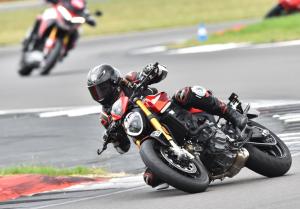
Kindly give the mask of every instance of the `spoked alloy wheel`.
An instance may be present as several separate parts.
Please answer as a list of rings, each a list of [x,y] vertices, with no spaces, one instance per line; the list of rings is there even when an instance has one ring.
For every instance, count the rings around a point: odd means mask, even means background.
[[[178,156],[174,155],[174,153],[168,148],[170,147],[160,147],[160,153],[164,160],[169,163],[170,166],[175,168],[184,173],[191,174],[196,174],[197,172],[197,168],[195,164],[187,159],[185,160],[178,160]]]
[[[209,180],[207,172],[202,162],[198,161],[194,159],[177,159],[177,157],[168,147],[164,147],[154,139],[151,138],[144,141],[141,146],[140,153],[141,157],[145,164],[158,178],[176,188],[189,193],[194,193],[201,192],[205,191],[209,184]]]
[[[251,144],[247,145],[246,148],[250,154],[248,161],[246,163],[246,167],[262,175],[269,177],[275,177],[284,175],[291,167],[292,160],[290,152],[288,148],[280,138],[275,134],[263,126],[255,122],[251,121],[251,125],[255,131],[261,132],[263,136],[261,139],[257,138],[250,140],[257,143],[262,143],[262,145],[258,144],[259,145]],[[268,146],[263,145],[264,143],[269,144]]]

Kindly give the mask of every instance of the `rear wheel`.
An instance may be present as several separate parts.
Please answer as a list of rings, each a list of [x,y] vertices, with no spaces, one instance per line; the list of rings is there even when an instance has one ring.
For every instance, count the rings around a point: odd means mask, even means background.
[[[42,68],[40,74],[43,75],[48,75],[57,62],[59,58],[61,51],[63,45],[61,40],[59,39],[58,39],[55,44],[54,48],[49,52],[45,59],[45,64]]]
[[[172,152],[169,147],[163,146],[153,139],[148,139],[142,143],[140,151],[141,158],[149,169],[159,178],[165,182],[176,188],[189,193],[194,193],[201,192],[205,191],[209,184],[209,180],[207,172],[203,164],[195,159],[191,160],[187,158],[178,160],[177,156]]]
[[[290,152],[288,148],[280,138],[263,126],[255,122],[251,121],[251,125],[254,129],[254,131],[261,132],[264,137],[255,139],[255,142],[266,143],[274,143],[275,145],[266,146],[256,145],[247,145],[246,148],[250,154],[249,158],[246,163],[246,167],[247,167],[257,173],[269,177],[275,177],[284,175],[290,168],[292,163],[292,160]]]

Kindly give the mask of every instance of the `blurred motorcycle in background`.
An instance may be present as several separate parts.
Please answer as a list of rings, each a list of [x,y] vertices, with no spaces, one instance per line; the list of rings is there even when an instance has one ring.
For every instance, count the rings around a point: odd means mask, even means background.
[[[265,18],[277,17],[280,16],[292,14],[300,11],[300,0],[279,0],[278,4],[277,4],[266,14]]]
[[[84,0],[73,0],[69,1],[60,1],[52,6],[51,8],[46,9],[42,15],[37,17],[37,19],[33,27],[27,35],[23,42],[22,53],[19,71],[18,71],[21,76],[29,76],[34,69],[39,69],[41,75],[48,75],[58,61],[62,61],[67,55],[69,50],[73,48],[79,36],[78,30],[81,25],[85,23],[89,24],[91,26],[96,26],[96,22],[92,16],[88,12],[85,8],[86,4]],[[101,16],[102,12],[98,10],[94,15],[97,16]]]

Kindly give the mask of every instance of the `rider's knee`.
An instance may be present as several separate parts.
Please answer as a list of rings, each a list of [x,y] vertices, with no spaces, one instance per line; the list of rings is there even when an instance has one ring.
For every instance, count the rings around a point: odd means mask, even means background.
[[[199,86],[195,86],[191,87],[187,87],[183,88],[176,92],[176,93],[174,96],[174,98],[179,104],[184,105],[189,105],[193,99],[202,99],[203,97],[207,97],[211,95],[211,92],[203,87]]]

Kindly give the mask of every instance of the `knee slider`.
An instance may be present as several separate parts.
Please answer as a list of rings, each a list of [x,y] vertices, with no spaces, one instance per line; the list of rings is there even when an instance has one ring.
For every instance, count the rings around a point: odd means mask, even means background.
[[[210,96],[211,93],[206,89],[204,87],[198,86],[193,86],[191,89],[191,90],[195,96],[201,99],[201,98]]]

